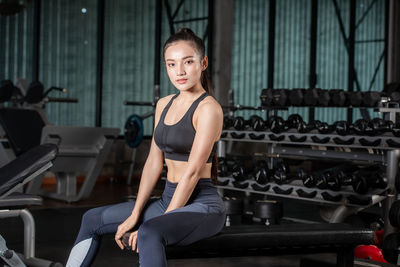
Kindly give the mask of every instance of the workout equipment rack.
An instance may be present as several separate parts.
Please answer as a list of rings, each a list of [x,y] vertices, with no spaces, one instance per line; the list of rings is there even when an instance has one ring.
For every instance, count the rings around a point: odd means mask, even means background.
[[[386,200],[390,197],[394,198],[397,169],[400,152],[400,138],[391,135],[371,136],[348,135],[344,136],[333,134],[320,134],[316,132],[300,133],[291,130],[277,134],[267,131],[260,132],[252,131],[242,131],[224,130],[218,146],[219,150],[218,156],[225,158],[227,147],[229,151],[233,142],[253,142],[267,145],[265,154],[271,165],[274,158],[332,159],[337,160],[350,160],[361,165],[365,164],[378,163],[386,166],[387,187],[383,189],[372,189],[366,194],[358,194],[345,187],[338,191],[333,191],[328,189],[308,188],[302,185],[300,181],[294,181],[289,184],[278,185],[277,183],[271,182],[254,190],[255,180],[249,180],[233,185],[234,179],[230,177],[219,177],[220,189],[236,190],[240,191],[300,200],[336,207],[330,219],[330,223],[342,222],[347,216]],[[372,143],[380,140],[379,145],[373,146],[363,146],[360,142],[360,138]],[[352,139],[353,143],[349,145],[345,145],[334,143],[338,139],[345,141]],[[326,139],[324,143],[317,143],[311,138],[316,138],[320,140]],[[302,138],[305,142],[293,142],[294,138]],[[389,212],[384,211],[386,219]],[[299,195],[309,195],[313,196],[305,197]],[[298,194],[304,191],[306,194]]]

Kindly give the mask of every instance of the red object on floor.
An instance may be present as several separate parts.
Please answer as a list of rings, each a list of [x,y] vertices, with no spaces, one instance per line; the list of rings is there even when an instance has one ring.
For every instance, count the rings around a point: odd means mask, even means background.
[[[375,238],[375,243],[378,247],[382,247],[383,242],[384,238],[384,229],[380,229],[382,230],[375,231],[374,236],[375,236],[374,240]]]
[[[357,246],[354,251],[354,255],[356,258],[367,259],[374,261],[388,263],[384,259],[381,249],[374,245],[359,245],[361,246]]]

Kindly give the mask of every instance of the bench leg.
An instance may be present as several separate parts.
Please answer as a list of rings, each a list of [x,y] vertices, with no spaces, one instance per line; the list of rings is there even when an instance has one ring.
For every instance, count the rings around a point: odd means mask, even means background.
[[[352,248],[343,248],[339,251],[337,253],[337,261],[336,266],[339,267],[353,267],[354,265],[354,248],[350,247]]]

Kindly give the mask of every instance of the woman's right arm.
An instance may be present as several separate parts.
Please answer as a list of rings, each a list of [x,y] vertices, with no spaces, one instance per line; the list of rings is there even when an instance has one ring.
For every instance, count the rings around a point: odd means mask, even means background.
[[[163,167],[164,158],[163,153],[155,143],[153,133],[153,137],[151,143],[150,151],[145,163],[141,177],[138,192],[137,197],[134,208],[132,212],[132,216],[138,219],[154,188],[159,178],[162,171]],[[161,114],[169,100],[171,96],[168,96],[161,99],[157,102],[155,114],[154,132],[157,125],[159,121]]]
[[[122,250],[124,246],[121,241],[122,236],[128,231],[132,229],[136,225],[145,205],[147,202],[159,178],[162,171],[163,165],[163,153],[156,144],[153,136],[152,140],[149,154],[146,160],[142,173],[140,181],[139,188],[134,208],[131,214],[123,223],[119,225],[115,236],[115,240],[118,245]],[[156,107],[155,118],[155,128],[158,123],[161,113],[164,108],[166,104],[166,99],[164,98],[159,100]]]
[[[145,163],[142,174],[139,187],[137,196],[134,208],[132,212],[132,216],[138,219],[154,188],[159,178],[163,168],[163,154],[155,143],[153,137],[149,154]]]

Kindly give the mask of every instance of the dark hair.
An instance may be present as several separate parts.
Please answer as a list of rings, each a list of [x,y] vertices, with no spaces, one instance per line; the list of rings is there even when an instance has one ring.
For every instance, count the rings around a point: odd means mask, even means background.
[[[185,41],[190,42],[200,55],[201,60],[205,57],[205,46],[203,40],[196,35],[191,29],[187,28],[182,28],[168,38],[164,45],[163,50],[163,56],[165,59],[165,53],[167,48],[173,44],[179,41]],[[209,73],[207,68],[201,73],[201,82],[202,86],[206,91],[209,95],[213,96],[214,94]],[[218,169],[218,163],[217,156],[215,153],[212,161],[211,176],[214,183],[217,183]]]

